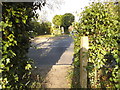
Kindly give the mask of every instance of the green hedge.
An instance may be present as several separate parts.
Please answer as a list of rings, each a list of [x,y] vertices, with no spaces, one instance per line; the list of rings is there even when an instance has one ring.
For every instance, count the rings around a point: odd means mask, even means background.
[[[2,34],[1,47],[2,58],[0,61],[0,75],[1,73],[2,77],[0,77],[0,88],[20,89],[27,88],[28,88],[30,82],[30,78],[32,66],[31,64],[32,62],[27,56],[28,50],[30,46],[29,38],[31,37],[30,33],[31,29],[30,24],[31,18],[35,16],[35,13],[33,13],[33,9],[37,9],[38,8],[34,8],[34,6],[38,7],[38,6],[41,7],[41,4],[37,6],[35,5],[33,6],[33,3],[31,2],[10,2],[3,2],[2,5],[2,22],[1,20],[0,25],[2,27],[0,30]]]
[[[119,78],[120,69],[119,71],[120,63],[120,53],[118,49],[119,49],[120,43],[120,23],[119,14],[118,9],[119,11],[119,6],[120,2],[118,3],[107,2],[105,3],[94,3],[89,6],[85,7],[85,10],[80,14],[81,16],[80,20],[78,23],[74,23],[74,25],[73,25],[78,32],[79,37],[76,37],[75,46],[75,51],[76,49],[75,55],[76,55],[75,59],[75,63],[76,65],[78,61],[79,62],[80,47],[79,49],[80,44],[80,40],[81,36],[88,36],[89,38],[89,42],[90,46],[89,51],[89,57],[88,66],[86,67],[88,71],[88,87],[91,88],[120,88],[119,83],[120,83]]]

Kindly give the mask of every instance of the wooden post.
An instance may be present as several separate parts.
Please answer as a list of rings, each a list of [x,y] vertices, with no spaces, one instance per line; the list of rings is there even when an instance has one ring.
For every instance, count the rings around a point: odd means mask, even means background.
[[[87,88],[87,72],[86,68],[88,60],[88,52],[89,44],[88,37],[87,36],[83,36],[82,38],[81,36],[81,42],[80,49],[81,47],[80,56],[80,84],[81,88]]]

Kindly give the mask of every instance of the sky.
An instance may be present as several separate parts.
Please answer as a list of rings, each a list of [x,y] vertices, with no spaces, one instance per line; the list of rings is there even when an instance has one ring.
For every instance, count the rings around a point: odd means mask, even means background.
[[[85,8],[83,7],[90,5],[88,4],[92,2],[96,0],[47,0],[47,3],[45,7],[43,7],[41,11],[36,11],[39,13],[40,17],[40,20],[42,18],[44,20],[52,21],[52,18],[56,15],[62,15],[66,13],[73,13],[71,14],[75,15],[75,20],[77,21],[79,19],[77,15],[78,14]],[[56,8],[57,7],[59,8]]]

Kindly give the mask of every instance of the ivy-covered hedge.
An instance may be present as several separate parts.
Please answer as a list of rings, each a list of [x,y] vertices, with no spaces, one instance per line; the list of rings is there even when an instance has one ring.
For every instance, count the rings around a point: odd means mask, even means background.
[[[2,27],[0,30],[2,33],[1,48],[2,58],[0,61],[0,75],[1,73],[2,77],[0,77],[0,88],[20,89],[27,88],[28,88],[30,81],[31,70],[32,66],[31,65],[32,61],[27,57],[28,50],[30,46],[30,44],[29,40],[30,36],[31,36],[29,31],[31,30],[30,25],[31,18],[35,16],[37,14],[33,13],[33,10],[36,10],[37,8],[42,6],[42,4],[40,2],[39,5],[33,4],[33,2],[12,2],[3,2],[2,5],[2,22],[1,20],[0,25]]]
[[[76,63],[79,62],[79,54],[80,48],[79,50],[80,42],[79,43],[80,39],[83,36],[88,36],[89,38],[89,46],[90,44],[89,53],[89,57],[88,66],[86,67],[88,71],[88,87],[91,88],[120,88],[119,83],[120,85],[120,75],[119,77],[120,72],[119,68],[120,66],[120,50],[119,52],[120,46],[120,20],[119,16],[120,14],[119,9],[120,2],[114,3],[116,2],[111,3],[113,2],[100,3],[94,3],[89,6],[85,7],[85,9],[80,15],[80,20],[78,23],[74,23],[74,27],[78,32],[79,37],[77,37],[75,42],[76,57],[75,61]]]

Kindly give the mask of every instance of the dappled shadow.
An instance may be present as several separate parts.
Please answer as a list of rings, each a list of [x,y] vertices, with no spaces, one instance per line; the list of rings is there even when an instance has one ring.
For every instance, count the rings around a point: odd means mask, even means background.
[[[113,85],[113,86],[112,85],[112,83],[110,86],[111,80],[110,82],[110,78],[113,78],[112,73],[114,70],[116,64],[117,66],[117,64],[116,60],[111,52],[108,52],[105,56],[104,54],[104,59],[106,59],[106,61],[104,63],[103,67],[101,67],[98,71],[98,75],[100,79],[100,83],[101,87],[106,89],[107,85],[109,85],[109,87],[110,87],[114,87],[116,82],[112,81]]]
[[[74,66],[73,73],[72,81],[72,85],[71,88],[80,88],[80,67],[78,66]]]
[[[72,87],[70,88],[76,88],[86,87],[90,86],[86,84],[89,83],[87,75],[88,74],[87,67],[86,69],[88,62],[88,52],[87,54],[88,50],[89,49],[84,48],[84,46],[81,48],[80,49],[77,53],[74,54],[74,58],[75,60],[77,57],[77,62],[74,60],[74,67],[73,72],[72,83]]]
[[[80,54],[77,54],[81,52],[80,51],[79,49],[78,53],[74,54],[74,60],[73,64],[74,66],[72,78],[72,81],[71,86],[72,84],[71,88],[75,89],[73,88],[80,88],[80,60],[79,62],[78,60],[76,64],[75,59],[77,56],[79,61],[80,59]]]
[[[66,38],[61,40],[60,39],[58,40],[54,40],[51,42],[46,42],[47,46],[43,47],[45,46],[42,47],[41,46],[43,43],[42,44],[40,43],[36,45],[40,45],[38,46],[42,48],[37,49],[33,48],[30,48],[28,56],[32,59],[33,59],[35,63],[35,67],[36,66],[38,67],[32,72],[36,75],[41,75],[39,76],[43,78],[42,82],[43,80],[42,84],[43,83],[42,87],[46,87],[45,85],[46,81],[45,83],[44,79],[48,73],[51,69],[53,65],[59,65],[59,64],[58,62],[61,58],[62,54],[68,49],[73,41],[71,37]],[[68,57],[70,56],[65,56]],[[56,64],[57,62],[58,64]],[[47,44],[48,43],[50,44]]]
[[[35,65],[37,66],[42,65],[55,65],[58,61],[59,59],[60,61],[60,58],[64,52],[68,49],[73,41],[70,36],[69,38],[68,36],[68,38],[61,40],[54,41],[50,42],[46,42],[46,45],[45,45],[41,47],[41,46],[40,42],[39,45],[40,45],[38,49],[32,48],[29,50],[29,52],[28,56],[35,61]]]
[[[35,40],[31,40],[32,42],[32,46],[36,46],[35,47],[39,46],[40,47],[48,42],[48,43],[52,44],[58,40],[60,40],[70,37],[67,35],[62,35],[64,36],[60,36],[56,37],[58,36],[55,37],[43,38],[40,39],[39,37],[35,38],[33,39]]]

